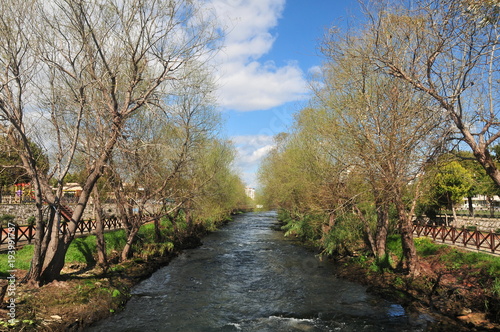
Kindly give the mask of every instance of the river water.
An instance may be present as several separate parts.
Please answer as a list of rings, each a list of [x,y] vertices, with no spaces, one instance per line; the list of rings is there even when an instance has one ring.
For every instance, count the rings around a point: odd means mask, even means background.
[[[132,292],[132,297],[123,311],[90,327],[89,331],[123,332],[128,331],[198,331],[202,332],[217,331],[418,331],[425,331],[429,320],[422,316],[408,314],[401,306],[367,293],[365,287],[335,277],[335,265],[327,260],[322,261],[312,253],[291,240],[284,237],[282,232],[274,230],[277,223],[276,215],[273,211],[238,215],[233,222],[204,238],[202,247],[187,250],[169,264],[135,287]]]

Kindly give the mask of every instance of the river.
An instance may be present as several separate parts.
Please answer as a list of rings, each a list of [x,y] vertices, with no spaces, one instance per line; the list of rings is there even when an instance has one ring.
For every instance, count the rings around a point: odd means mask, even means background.
[[[217,331],[419,331],[424,331],[429,322],[426,317],[407,313],[400,305],[389,302],[367,292],[364,286],[335,277],[335,264],[327,260],[321,260],[312,253],[292,240],[284,237],[282,232],[276,230],[277,218],[274,212],[245,213],[235,217],[233,222],[204,238],[202,247],[185,251],[167,266],[157,271],[148,279],[142,282],[133,289],[131,298],[123,311],[90,327],[89,331],[123,332],[150,331],[198,331],[202,332]]]

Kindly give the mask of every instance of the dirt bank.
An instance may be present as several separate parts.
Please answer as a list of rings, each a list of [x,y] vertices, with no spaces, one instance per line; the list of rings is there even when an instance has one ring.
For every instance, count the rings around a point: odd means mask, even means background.
[[[22,284],[17,286],[15,295],[16,303],[15,312],[17,323],[13,326],[9,322],[7,303],[3,304],[0,310],[0,331],[81,331],[92,323],[105,318],[122,308],[130,297],[130,291],[133,286],[150,276],[153,272],[166,265],[184,249],[198,247],[201,243],[201,237],[206,233],[201,231],[196,234],[183,239],[182,244],[176,251],[169,252],[162,256],[153,254],[147,257],[136,258],[117,264],[119,252],[110,257],[110,266],[106,271],[98,267],[90,268],[84,265],[66,265],[62,272],[63,279],[37,288]],[[21,280],[26,271],[16,270],[16,279]]]
[[[338,276],[367,285],[369,292],[378,294],[387,299],[402,304],[411,313],[423,313],[432,317],[438,325],[430,330],[435,331],[500,331],[500,303],[498,297],[493,297],[485,288],[484,276],[479,269],[449,268],[440,257],[449,251],[458,249],[447,247],[443,247],[438,254],[427,257],[419,257],[421,270],[418,276],[412,277],[406,275],[401,271],[375,271],[370,261],[361,261],[355,257],[337,259],[339,265]]]
[[[338,276],[367,285],[369,291],[401,304],[411,313],[423,313],[433,317],[437,324],[431,331],[500,331],[500,305],[498,297],[492,297],[485,289],[486,280],[480,269],[450,268],[440,257],[455,248],[443,247],[438,254],[420,258],[421,272],[417,277],[408,277],[404,273],[392,270],[374,271],[372,262],[361,256],[338,258]],[[54,282],[38,288],[30,288],[21,284],[16,290],[16,317],[20,322],[12,328],[7,325],[7,311],[4,305],[0,311],[0,331],[81,331],[92,323],[107,317],[121,309],[130,297],[130,289],[143,279],[147,278],[157,269],[166,265],[183,249],[196,247],[201,244],[202,233],[184,240],[181,249],[163,256],[155,255],[132,259],[126,262],[112,264],[107,271],[97,268],[90,269],[86,266],[71,265],[64,268],[64,280]],[[17,278],[22,278],[22,271],[17,271]]]

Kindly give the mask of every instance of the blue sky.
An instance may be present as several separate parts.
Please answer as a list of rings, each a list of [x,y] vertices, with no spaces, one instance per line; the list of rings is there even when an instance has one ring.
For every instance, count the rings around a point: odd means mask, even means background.
[[[358,13],[360,6],[358,0],[211,0],[221,22],[226,28],[225,46],[216,59],[217,63],[218,100],[226,126],[222,132],[236,145],[237,153],[235,166],[248,186],[257,187],[256,173],[259,163],[273,145],[273,136],[288,129],[293,120],[293,115],[306,105],[309,96],[308,85],[308,77],[321,63],[318,47],[326,28],[346,22]]]

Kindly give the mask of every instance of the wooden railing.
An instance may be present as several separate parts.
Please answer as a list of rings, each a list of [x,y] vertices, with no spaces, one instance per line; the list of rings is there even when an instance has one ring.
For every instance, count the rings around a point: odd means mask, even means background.
[[[16,245],[21,241],[26,241],[30,244],[34,238],[36,232],[36,228],[34,225],[20,226],[12,224],[11,227],[4,227],[0,226],[0,245],[8,244],[10,239],[12,239]],[[81,235],[89,233],[96,229],[96,221],[89,219],[80,221],[77,226],[76,235]],[[111,218],[104,219],[104,229],[110,230],[122,228],[122,223],[117,217],[113,217]],[[69,223],[65,220],[61,222],[59,229],[61,233],[65,232]]]
[[[500,246],[500,234],[496,233],[492,231],[488,232],[484,232],[475,230],[470,230],[463,228],[459,228],[444,226],[425,225],[419,224],[414,224],[413,229],[414,234],[418,236],[425,236],[431,238],[436,242],[450,243],[454,245],[458,245],[479,250],[485,250],[493,253],[497,252]]]

